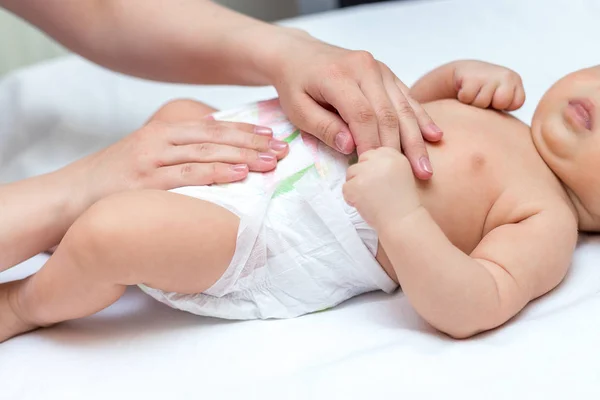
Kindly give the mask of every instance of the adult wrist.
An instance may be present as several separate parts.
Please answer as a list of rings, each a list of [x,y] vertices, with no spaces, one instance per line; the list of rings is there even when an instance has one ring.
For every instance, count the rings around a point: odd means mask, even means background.
[[[293,59],[294,55],[298,54],[303,46],[312,44],[319,41],[304,31],[299,29],[274,25],[266,25],[255,37],[257,51],[252,54],[252,63],[254,68],[261,76],[267,85],[277,86],[285,69],[285,65]]]
[[[51,185],[56,188],[57,196],[56,202],[59,209],[59,213],[66,219],[74,221],[78,217],[93,204],[96,200],[89,188],[95,184],[86,179],[87,173],[85,158],[47,175]]]

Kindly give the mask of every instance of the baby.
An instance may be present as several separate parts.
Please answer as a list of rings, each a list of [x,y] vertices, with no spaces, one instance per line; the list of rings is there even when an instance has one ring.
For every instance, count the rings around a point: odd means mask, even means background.
[[[131,191],[100,200],[74,223],[51,258],[38,273],[26,279],[0,285],[0,341],[35,328],[90,315],[114,303],[129,285],[139,285],[145,292],[170,306],[197,314],[231,319],[288,318],[328,308],[352,297],[372,290],[394,291],[399,285],[419,314],[438,330],[460,339],[503,325],[529,302],[555,288],[566,274],[576,243],[578,230],[599,231],[600,187],[597,182],[600,153],[600,135],[595,108],[600,84],[600,67],[582,70],[562,78],[545,94],[536,111],[531,128],[511,116],[492,110],[516,110],[526,100],[520,77],[509,69],[477,61],[456,61],[430,72],[413,86],[411,94],[445,132],[443,140],[427,147],[436,172],[430,182],[417,182],[404,155],[387,147],[362,154],[358,159],[337,154],[289,125],[275,100],[216,114],[212,118],[272,126],[275,137],[290,143],[290,152],[272,174],[251,174],[243,183],[183,188],[173,191]],[[151,123],[195,121],[214,111],[194,101],[176,101],[160,109]]]

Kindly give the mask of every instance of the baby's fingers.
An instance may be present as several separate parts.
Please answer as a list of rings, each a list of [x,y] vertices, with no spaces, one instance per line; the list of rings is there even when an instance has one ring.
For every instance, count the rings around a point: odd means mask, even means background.
[[[508,110],[512,103],[516,93],[516,86],[505,84],[501,84],[496,90],[493,96],[492,103],[492,107],[497,110]]]
[[[498,85],[497,83],[491,82],[482,87],[481,88],[475,98],[471,104],[476,107],[484,109],[489,107],[492,103],[493,98],[496,91],[497,91]]]
[[[513,111],[518,109],[522,107],[525,101],[526,97],[526,95],[524,89],[522,85],[518,85],[515,90],[515,94],[514,94],[512,102],[506,109],[508,111]]]
[[[351,166],[347,169],[346,176],[346,180],[349,181],[354,178],[358,175],[364,172],[370,168],[368,165],[366,167],[364,163],[358,163]]]
[[[474,79],[468,80],[463,79],[457,82],[457,98],[461,103],[466,104],[472,104],[475,100],[480,91],[483,86],[482,83]]]
[[[353,207],[356,205],[356,195],[358,190],[357,187],[356,183],[353,181],[348,181],[343,185],[342,190],[342,192],[344,199],[349,206]]]

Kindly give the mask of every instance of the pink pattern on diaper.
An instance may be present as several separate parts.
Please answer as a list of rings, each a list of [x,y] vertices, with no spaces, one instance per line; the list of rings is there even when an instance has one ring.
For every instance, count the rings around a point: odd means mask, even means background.
[[[268,126],[282,122],[286,122],[287,118],[281,109],[279,99],[275,98],[270,100],[262,101],[257,103],[258,115],[258,124],[261,125]]]

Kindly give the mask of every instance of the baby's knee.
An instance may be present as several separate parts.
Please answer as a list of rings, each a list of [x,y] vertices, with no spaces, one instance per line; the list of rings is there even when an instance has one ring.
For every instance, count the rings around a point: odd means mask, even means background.
[[[187,99],[180,99],[178,100],[174,100],[164,105],[151,117],[150,121],[174,122],[197,121],[216,111],[214,108],[196,101]]]
[[[139,192],[126,192],[108,197],[97,202],[76,220],[67,233],[60,246],[66,248],[70,256],[80,265],[93,268],[94,265],[99,265],[103,274],[110,273],[111,266],[122,266],[123,254],[127,254],[138,247],[138,242],[144,231],[144,222],[151,218],[150,213],[142,203],[144,196]]]

